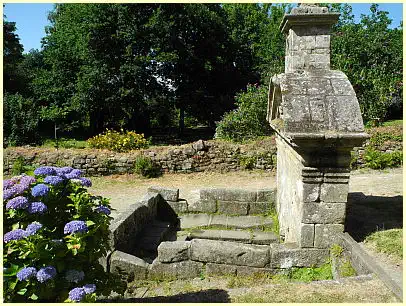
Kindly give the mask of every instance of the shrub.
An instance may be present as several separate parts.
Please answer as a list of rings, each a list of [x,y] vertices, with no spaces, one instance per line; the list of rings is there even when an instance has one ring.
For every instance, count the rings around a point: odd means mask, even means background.
[[[123,288],[117,278],[105,272],[98,259],[106,255],[109,248],[108,239],[111,208],[107,199],[89,194],[85,187],[92,185],[89,179],[81,177],[81,171],[67,167],[62,168],[50,167],[39,167],[34,172],[35,177],[26,175],[16,176],[3,182],[4,228],[4,252],[3,256],[4,270],[4,301],[9,302],[22,302],[35,301],[39,302],[94,301],[97,293],[107,295],[112,291],[123,292]]]
[[[364,159],[366,163],[366,166],[372,169],[380,169],[397,167],[402,165],[403,157],[403,152],[399,151],[391,152],[387,153],[378,151],[368,146],[365,152]]]
[[[136,173],[148,178],[152,178],[157,177],[161,175],[160,167],[153,162],[150,158],[144,156],[140,156],[136,158],[134,166],[134,169]]]
[[[24,173],[29,174],[34,170],[34,167],[26,165],[25,162],[24,158],[22,156],[18,156],[16,160],[14,161],[11,172],[12,175],[19,175]]]
[[[240,142],[246,140],[255,138],[260,136],[269,135],[271,132],[271,128],[266,120],[268,87],[264,85],[259,86],[251,85],[249,84],[245,92],[240,92],[236,97],[236,104],[238,108],[225,114],[220,122],[218,122],[215,135],[215,138]]]
[[[132,131],[126,131],[122,130],[119,132],[112,130],[107,129],[105,133],[100,134],[87,140],[90,147],[94,148],[103,149],[107,149],[118,152],[127,152],[131,150],[134,150],[148,147],[149,144],[147,140],[145,139],[144,134],[138,134]]]

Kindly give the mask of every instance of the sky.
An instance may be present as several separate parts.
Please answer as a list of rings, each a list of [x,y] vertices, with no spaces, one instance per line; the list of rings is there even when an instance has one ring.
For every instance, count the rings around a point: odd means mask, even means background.
[[[24,53],[28,53],[30,49],[41,49],[41,40],[45,35],[45,26],[49,25],[47,17],[49,11],[53,10],[53,3],[5,3],[4,12],[8,21],[16,22],[17,31],[16,31],[24,48]],[[393,28],[399,26],[401,21],[403,20],[403,8],[401,3],[389,3],[379,3],[379,8],[389,12],[389,18],[393,19],[391,26]],[[359,22],[361,14],[368,14],[369,12],[370,3],[350,3],[353,8],[353,13],[355,17],[355,21]]]

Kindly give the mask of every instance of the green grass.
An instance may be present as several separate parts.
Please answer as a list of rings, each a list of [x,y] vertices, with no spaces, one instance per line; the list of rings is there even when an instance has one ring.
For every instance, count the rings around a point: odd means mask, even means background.
[[[371,234],[365,238],[365,243],[373,246],[376,251],[391,255],[399,259],[403,259],[403,229],[391,229],[389,230],[378,231]]]
[[[391,126],[402,126],[403,124],[403,120],[401,119],[399,120],[393,120],[387,121],[383,123],[382,122],[382,126],[386,126],[384,127]]]
[[[66,148],[64,149],[72,148],[79,149],[88,148],[89,146],[86,140],[80,140],[65,138],[59,138],[56,142],[55,139],[46,139],[41,146],[41,147],[46,148],[57,148],[55,147],[62,148]]]

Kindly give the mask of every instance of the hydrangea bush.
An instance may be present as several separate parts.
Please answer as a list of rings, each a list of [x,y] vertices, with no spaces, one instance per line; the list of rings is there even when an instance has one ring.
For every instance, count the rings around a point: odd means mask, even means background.
[[[96,300],[96,295],[108,296],[113,290],[121,294],[124,288],[118,278],[104,271],[99,259],[107,254],[109,249],[108,238],[111,208],[106,198],[89,194],[86,188],[91,186],[91,180],[82,176],[82,171],[69,167],[39,167],[34,172],[34,176],[20,175],[3,181],[4,245],[4,287],[4,302],[11,302],[91,302]]]

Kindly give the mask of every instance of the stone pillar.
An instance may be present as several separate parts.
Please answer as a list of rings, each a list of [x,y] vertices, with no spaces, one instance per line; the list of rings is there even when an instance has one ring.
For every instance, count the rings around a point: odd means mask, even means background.
[[[360,108],[354,91],[345,74],[340,71],[330,70],[330,28],[338,19],[339,14],[328,12],[327,8],[304,4],[292,10],[291,14],[285,14],[280,29],[287,35],[286,44],[286,52],[285,73],[272,77],[270,87],[268,107],[268,119],[277,136],[277,208],[280,225],[280,232],[285,238],[285,242],[292,242],[303,248],[328,248],[335,240],[335,234],[344,230],[345,215],[350,171],[351,150],[355,146],[359,146],[368,136],[364,131]]]

